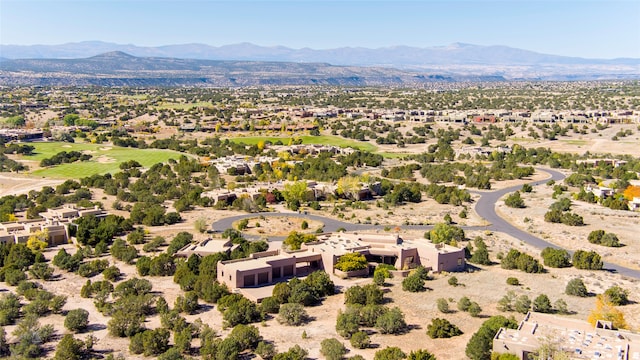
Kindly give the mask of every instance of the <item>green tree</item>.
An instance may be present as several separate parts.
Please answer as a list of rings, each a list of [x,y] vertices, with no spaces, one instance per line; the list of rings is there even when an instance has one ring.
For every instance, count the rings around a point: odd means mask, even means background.
[[[542,250],[541,254],[545,266],[556,268],[570,267],[571,266],[569,253],[563,249],[556,249],[551,247],[547,247]]]
[[[473,302],[469,305],[468,310],[469,314],[473,317],[478,317],[482,310],[478,303],[477,302]]]
[[[572,262],[574,266],[579,269],[596,270],[601,270],[603,267],[603,263],[600,255],[594,251],[578,250],[574,252]]]
[[[369,347],[371,342],[369,335],[364,331],[358,331],[351,336],[350,343],[354,348],[361,349],[365,349]]]
[[[302,305],[297,303],[286,303],[281,305],[278,313],[277,320],[279,323],[288,325],[293,326],[298,326],[304,324],[308,320],[308,316],[306,311]]]
[[[449,305],[448,301],[444,298],[438,298],[436,301],[438,310],[443,313],[448,313],[450,312]]]
[[[404,291],[414,292],[418,292],[426,290],[425,286],[424,285],[424,281],[421,276],[414,274],[412,274],[408,276],[402,281],[402,287]]]
[[[604,293],[609,299],[613,305],[618,306],[625,305],[629,303],[628,294],[629,296],[629,291],[620,287],[616,285],[607,289]]]
[[[326,359],[331,360],[338,360],[342,359],[347,352],[346,347],[341,342],[334,338],[324,339],[321,343],[321,348],[320,352]]]
[[[258,328],[252,325],[239,324],[234,327],[230,334],[228,338],[235,340],[239,346],[240,351],[249,350],[254,350],[262,339],[262,337],[259,332]]]
[[[512,208],[524,208],[525,206],[524,200],[522,199],[519,191],[517,191],[506,197],[505,201],[505,205]]]
[[[445,243],[450,245],[465,239],[465,234],[462,228],[444,223],[437,223],[434,227],[429,233],[429,239],[434,243]]]
[[[266,341],[260,341],[257,346],[255,352],[255,353],[263,359],[266,360],[272,359],[276,354],[275,347],[273,344],[265,342]]]
[[[436,356],[432,354],[426,350],[420,349],[419,350],[413,351],[410,352],[407,358],[409,360],[436,360]]]
[[[469,261],[476,264],[485,265],[491,265],[492,262],[489,258],[489,254],[488,249],[485,242],[479,236],[474,239],[475,250],[472,255]]]
[[[407,326],[402,312],[399,307],[394,307],[380,316],[376,322],[376,328],[383,334],[397,334],[401,333],[405,331]]]
[[[586,297],[588,296],[588,292],[586,287],[582,279],[578,278],[574,278],[569,281],[566,286],[565,291],[566,294],[576,296],[582,297]]]
[[[374,356],[374,360],[398,360],[405,359],[407,356],[400,348],[396,347],[387,347],[384,349],[380,350],[376,352]]]
[[[433,318],[431,323],[427,327],[427,335],[433,339],[438,338],[448,338],[460,335],[462,334],[462,331],[456,326],[445,319],[439,318]]]
[[[339,270],[346,272],[351,271],[366,269],[368,265],[368,263],[364,255],[355,252],[353,253],[348,253],[341,256],[334,267]]]
[[[299,208],[299,204],[306,200],[306,195],[308,190],[306,181],[296,181],[296,182],[285,184],[282,194],[289,208],[295,211]]]
[[[513,318],[508,319],[503,316],[499,315],[498,316],[494,316],[484,322],[478,331],[473,334],[466,347],[465,353],[471,360],[485,360],[490,358],[494,338],[498,330],[502,327],[516,329],[518,325]]]
[[[545,294],[540,294],[534,299],[533,304],[533,311],[538,312],[545,313],[549,313],[552,311],[552,307],[551,302],[547,295]]]
[[[531,301],[527,295],[521,295],[515,300],[514,309],[516,311],[520,313],[525,314],[531,309]]]
[[[359,331],[359,318],[358,314],[351,311],[343,312],[339,310],[336,322],[336,330],[339,335],[345,338],[350,338],[354,334]]]
[[[79,308],[79,309],[70,310],[65,317],[64,326],[71,331],[78,332],[84,330],[88,325],[88,319],[89,313],[87,310]]]
[[[56,351],[54,356],[54,360],[78,360],[82,359],[85,351],[85,345],[83,341],[76,339],[70,334],[64,335],[56,348]]]

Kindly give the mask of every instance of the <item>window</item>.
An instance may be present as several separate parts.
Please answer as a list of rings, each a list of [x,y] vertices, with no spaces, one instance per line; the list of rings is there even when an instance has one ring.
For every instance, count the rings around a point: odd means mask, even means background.
[[[463,264],[463,260],[462,258],[458,258],[458,266],[462,266]]]

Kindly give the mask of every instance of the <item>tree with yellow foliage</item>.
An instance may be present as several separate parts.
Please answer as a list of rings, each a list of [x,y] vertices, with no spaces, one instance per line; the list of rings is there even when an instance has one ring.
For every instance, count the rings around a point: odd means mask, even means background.
[[[617,329],[626,329],[628,326],[624,318],[624,314],[619,310],[615,306],[608,295],[604,294],[601,294],[596,296],[595,308],[591,312],[588,318],[589,323],[594,326],[598,320],[611,321],[613,327]]]
[[[344,196],[345,198],[352,199],[357,199],[357,195],[360,188],[360,182],[358,177],[350,176],[344,176],[337,181],[337,187],[336,192],[337,190],[338,195]]]
[[[47,247],[48,245],[49,234],[47,229],[43,230],[37,231],[30,236],[27,241],[27,247],[34,251],[41,251]]]
[[[629,186],[624,190],[623,194],[625,198],[626,199],[630,201],[635,197],[640,197],[640,186]]]

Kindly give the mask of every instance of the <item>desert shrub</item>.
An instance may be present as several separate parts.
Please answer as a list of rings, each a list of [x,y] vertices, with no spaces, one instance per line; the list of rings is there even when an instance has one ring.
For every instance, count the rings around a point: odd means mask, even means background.
[[[268,298],[264,298],[260,304],[260,308],[263,313],[270,314],[276,314],[278,313],[280,308],[280,304],[276,298],[272,297],[266,297]]]
[[[376,352],[374,356],[374,360],[398,360],[405,359],[407,355],[399,348],[397,347],[387,347],[384,349],[380,350],[376,351]]]
[[[515,249],[511,249],[507,255],[502,259],[501,263],[501,267],[505,269],[518,269],[525,272],[530,273],[542,273],[544,270],[543,266],[534,258],[526,253],[522,253]]]
[[[567,284],[565,289],[565,293],[569,295],[582,297],[586,297],[588,296],[588,292],[586,287],[582,279],[578,278],[575,278],[570,280]]]
[[[432,338],[448,338],[460,335],[462,334],[462,331],[455,325],[449,322],[448,320],[439,318],[433,318],[431,323],[427,327],[427,335]]]
[[[448,300],[443,298],[438,298],[436,301],[437,307],[440,312],[444,313],[448,313],[450,312]]]
[[[105,279],[111,281],[115,281],[119,279],[121,275],[121,273],[118,267],[116,266],[110,266],[105,269],[102,273]]]
[[[601,270],[603,267],[603,263],[600,255],[594,251],[578,250],[574,252],[572,262],[574,266],[579,269],[596,270]]]
[[[473,317],[477,317],[483,311],[477,302],[473,302],[469,305],[468,310],[469,314]]]
[[[348,309],[345,313],[339,310],[336,322],[336,330],[338,334],[345,338],[349,338],[355,333],[359,331],[359,321],[360,323],[359,315],[356,311],[352,311]]]
[[[321,343],[321,348],[320,352],[326,359],[331,360],[338,360],[342,359],[347,352],[346,348],[341,342],[334,338],[324,339]]]
[[[84,309],[75,309],[69,311],[66,316],[64,322],[64,326],[71,331],[78,332],[84,330],[88,325],[88,320],[89,312]]]
[[[397,334],[401,333],[405,331],[407,326],[402,311],[398,307],[394,307],[380,316],[376,322],[376,328],[383,334]]]
[[[520,313],[525,314],[531,309],[531,301],[527,295],[521,295],[515,300],[514,309],[515,311]]]
[[[611,247],[620,247],[621,245],[618,238],[616,234],[610,233],[606,233],[602,230],[593,230],[588,236],[588,241],[591,243]]]
[[[371,342],[370,339],[369,335],[364,331],[358,331],[351,336],[350,343],[354,348],[360,349],[364,349],[369,347]]]
[[[506,279],[506,283],[509,285],[517,286],[520,285],[519,280],[517,278],[513,277],[509,277]]]
[[[571,267],[569,252],[563,249],[557,249],[549,247],[543,249],[541,253],[544,263],[544,265],[555,268]]]
[[[471,304],[471,302],[469,298],[465,296],[463,296],[458,302],[457,306],[458,310],[465,312],[469,309],[469,307]]]
[[[414,273],[406,277],[402,282],[402,287],[404,291],[414,292],[418,292],[426,290],[425,286],[424,285],[424,281],[421,276]]]
[[[524,200],[522,199],[519,191],[516,191],[505,198],[505,205],[512,208],[524,208],[525,206]]]
[[[478,331],[473,334],[466,347],[465,353],[469,359],[476,360],[485,360],[490,358],[494,338],[498,330],[502,327],[513,329],[517,328],[518,324],[513,318],[508,319],[503,316],[499,315],[498,316],[494,316],[484,322]]]
[[[288,325],[293,326],[298,326],[304,324],[308,320],[308,316],[306,311],[302,305],[297,303],[285,303],[280,306],[278,314],[277,319],[279,323]]]
[[[604,293],[609,299],[613,305],[619,306],[628,304],[629,302],[628,297],[629,291],[620,287],[616,285],[611,287],[607,289]]]
[[[533,304],[533,311],[538,312],[545,313],[549,313],[552,311],[552,307],[551,302],[547,295],[545,294],[540,294],[534,299]]]

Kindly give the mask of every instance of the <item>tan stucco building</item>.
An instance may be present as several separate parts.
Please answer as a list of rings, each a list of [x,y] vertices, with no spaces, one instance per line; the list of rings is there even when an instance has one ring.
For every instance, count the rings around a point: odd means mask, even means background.
[[[301,251],[287,252],[277,250],[251,254],[249,258],[219,262],[217,269],[217,280],[233,289],[266,285],[295,276],[303,276],[315,270],[323,270],[332,275],[336,274],[334,267],[341,255],[356,252],[366,256],[371,268],[380,263],[392,265],[400,270],[413,268],[421,265],[435,272],[464,270],[466,265],[463,249],[443,244],[433,244],[424,239],[404,240],[397,235],[380,234],[334,233],[320,235],[317,242],[302,244]]]

